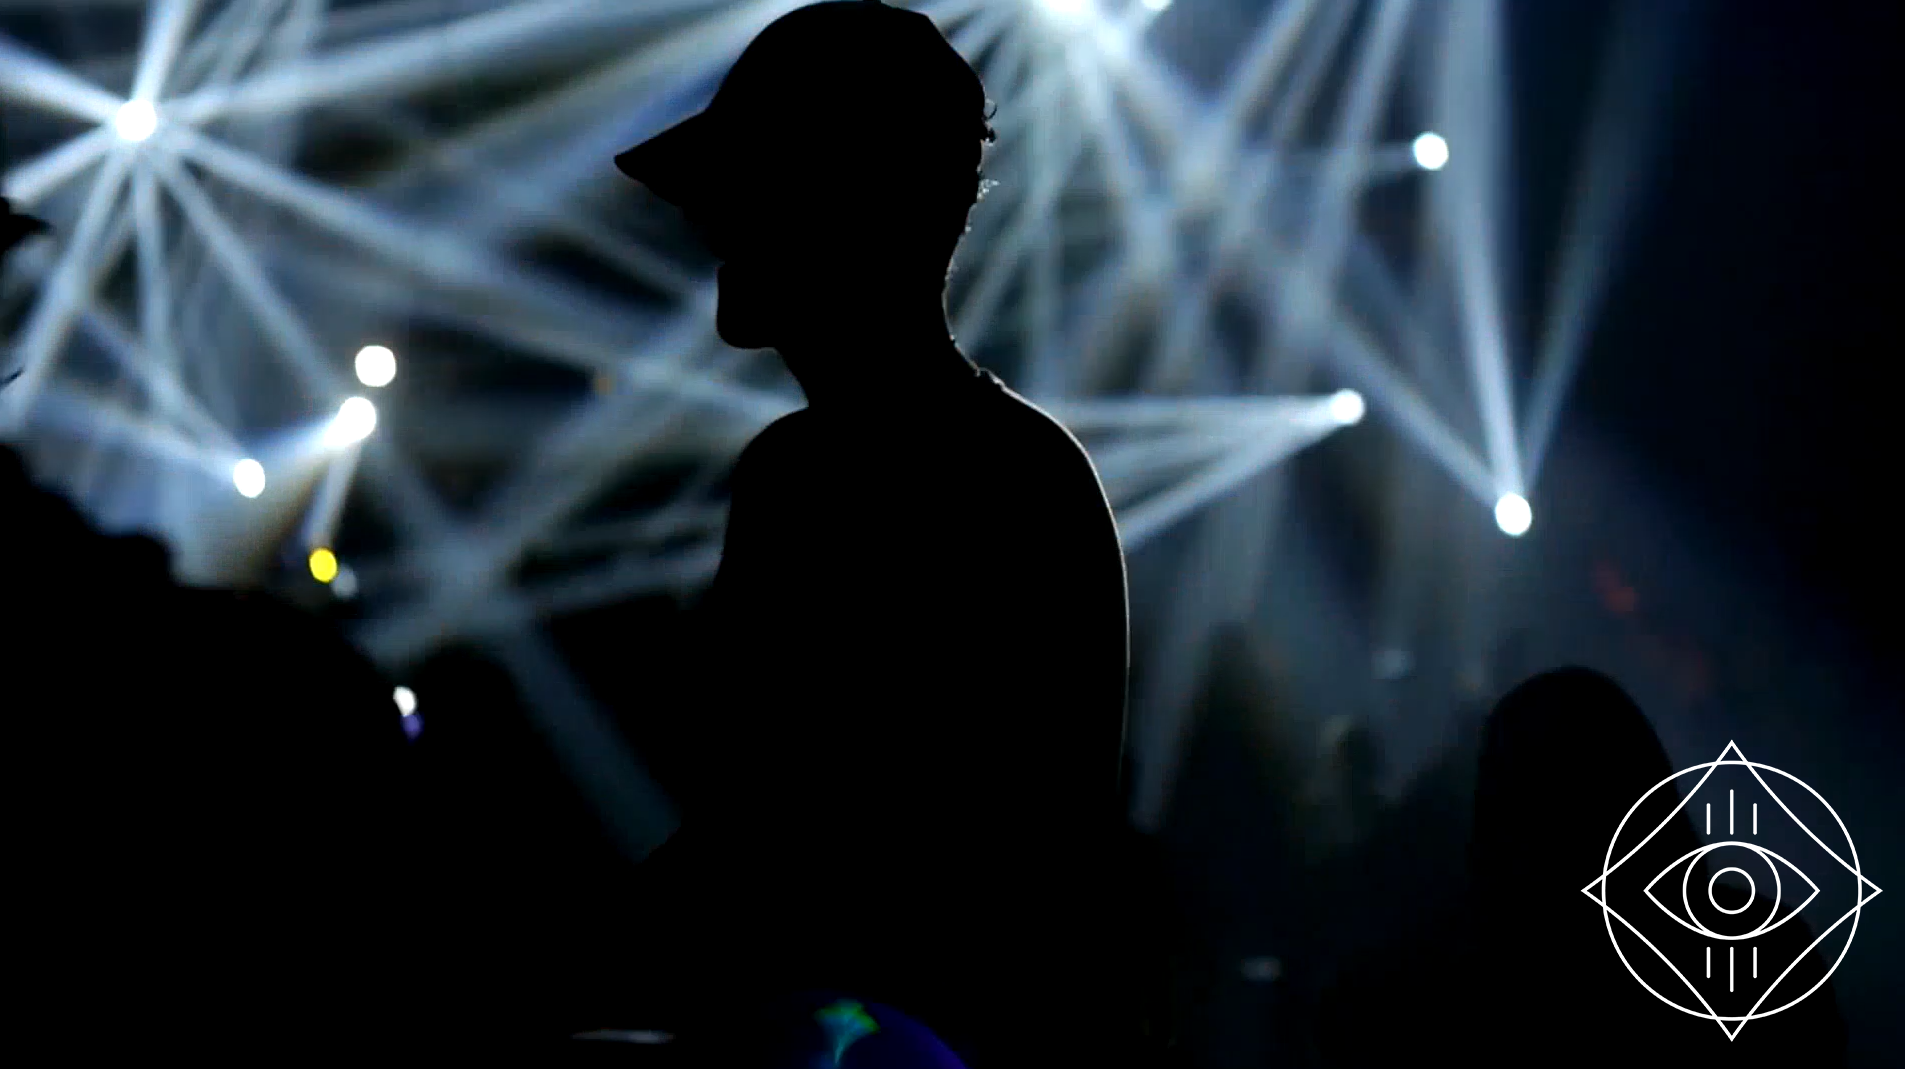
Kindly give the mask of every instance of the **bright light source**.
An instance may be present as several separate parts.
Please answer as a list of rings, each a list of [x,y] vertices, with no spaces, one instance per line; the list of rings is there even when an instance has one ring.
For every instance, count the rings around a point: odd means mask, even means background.
[[[266,485],[266,473],[262,465],[255,459],[245,458],[235,464],[232,473],[233,484],[239,493],[246,498],[256,498],[262,494]]]
[[[393,693],[395,703],[402,715],[408,717],[415,713],[418,702],[415,694],[409,687],[397,686]]]
[[[318,548],[311,551],[308,562],[311,575],[319,582],[328,584],[337,577],[339,566],[335,553],[326,548]]]
[[[394,353],[389,348],[378,345],[368,345],[359,350],[355,359],[355,370],[360,382],[369,387],[380,388],[388,385],[394,380],[396,373],[396,362]]]
[[[376,428],[377,416],[375,406],[363,397],[351,397],[343,403],[326,432],[325,443],[333,447],[340,447],[361,441],[369,436]]]
[[[1160,12],[1168,8],[1171,4],[1172,0],[1143,0],[1143,3],[1146,8],[1154,12]]]
[[[1449,146],[1443,137],[1432,132],[1422,134],[1415,139],[1412,148],[1415,161],[1421,168],[1432,171],[1441,169],[1449,161]]]
[[[1521,495],[1509,493],[1502,496],[1497,502],[1494,512],[1496,521],[1501,530],[1508,535],[1518,537],[1525,533],[1531,527],[1532,513],[1529,503]]]
[[[158,126],[158,115],[155,107],[149,101],[135,100],[126,103],[119,108],[113,119],[113,127],[116,134],[127,142],[141,142],[152,136]]]
[[[1347,389],[1338,392],[1329,399],[1328,406],[1329,415],[1339,424],[1345,426],[1354,425],[1362,419],[1366,411],[1365,401],[1357,391]]]

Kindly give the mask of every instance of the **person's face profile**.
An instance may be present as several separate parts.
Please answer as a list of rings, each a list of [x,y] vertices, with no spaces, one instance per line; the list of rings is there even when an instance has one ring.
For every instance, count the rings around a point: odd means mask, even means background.
[[[694,192],[678,204],[690,227],[717,263],[717,332],[726,343],[741,349],[781,348],[839,319],[843,304],[888,288],[898,276],[931,275],[906,265],[938,256],[936,232],[945,229],[936,174],[960,165],[956,157],[927,138],[900,136],[908,117],[888,104],[842,101],[835,107],[816,110],[814,92],[799,92],[774,100],[730,98],[711,107],[721,131]]]
[[[732,151],[714,163],[699,197],[681,205],[687,222],[717,262],[717,332],[728,345],[744,349],[773,348],[801,331],[805,316],[819,311],[826,295],[851,267],[854,225],[851,184],[829,161],[825,144],[754,126],[737,134],[742,151]]]

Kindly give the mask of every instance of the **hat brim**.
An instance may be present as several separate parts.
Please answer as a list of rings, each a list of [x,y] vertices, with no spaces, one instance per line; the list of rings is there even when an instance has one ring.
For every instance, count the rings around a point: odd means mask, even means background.
[[[10,239],[19,239],[49,233],[52,227],[44,221],[29,215],[14,213],[10,208],[0,216],[0,231],[4,231],[6,237]]]
[[[717,165],[714,156],[714,130],[708,114],[704,111],[615,156],[614,165],[626,176],[646,186],[662,200],[680,206],[707,194]]]

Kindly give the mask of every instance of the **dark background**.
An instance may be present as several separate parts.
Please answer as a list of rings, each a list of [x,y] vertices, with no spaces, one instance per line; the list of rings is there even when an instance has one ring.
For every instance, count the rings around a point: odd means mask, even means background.
[[[1896,134],[1895,9],[1883,3],[1729,0],[1697,6],[1679,60],[1677,110],[1652,188],[1645,193],[1642,229],[1621,266],[1564,419],[1590,427],[1656,472],[1663,485],[1687,500],[1795,613],[1854,642],[1865,660],[1896,666],[1900,548],[1891,502],[1897,491],[1898,337],[1886,324],[1899,280],[1894,182],[1888,163]],[[1545,5],[1524,31],[1563,53],[1570,5]],[[1529,128],[1541,130],[1540,72],[1531,67],[1524,91]],[[1529,162],[1551,164],[1551,154],[1536,152]]]
[[[1616,266],[1535,502],[1536,518],[1572,515],[1599,565],[1613,559],[1638,592],[1641,646],[1692,662],[1702,695],[1676,703],[1631,669],[1621,677],[1640,692],[1680,766],[1710,759],[1727,738],[1762,750],[1751,759],[1811,769],[1812,781],[1844,814],[1870,875],[1881,888],[1897,884],[1903,799],[1894,776],[1905,742],[1905,706],[1898,691],[1901,542],[1897,519],[1900,343],[1890,320],[1900,277],[1891,143],[1897,133],[1897,8],[1872,2],[1664,1],[1679,25],[1661,150],[1635,200],[1637,228]],[[1531,3],[1511,6],[1524,248],[1546,254],[1560,237],[1550,198],[1565,190],[1579,126],[1567,116],[1583,97],[1586,43],[1598,39],[1607,4]],[[1895,1064],[1902,1036],[1897,1023],[1899,923],[1896,896],[1882,894],[1867,912],[1835,982],[1851,1025],[1854,1065]]]

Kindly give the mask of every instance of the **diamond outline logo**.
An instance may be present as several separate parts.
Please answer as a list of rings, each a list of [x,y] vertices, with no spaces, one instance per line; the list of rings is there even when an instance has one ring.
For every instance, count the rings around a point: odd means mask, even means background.
[[[1735,742],[1729,741],[1717,759],[1676,772],[1654,785],[1631,806],[1609,842],[1601,874],[1581,891],[1600,908],[1614,949],[1631,976],[1654,997],[1680,1012],[1714,1021],[1730,1041],[1735,1040],[1748,1023],[1788,1010],[1816,992],[1835,972],[1853,943],[1863,908],[1882,891],[1862,873],[1855,844],[1838,813],[1822,795],[1799,778],[1772,766],[1747,760]],[[1811,942],[1768,986],[1745,1016],[1726,1016],[1718,1013],[1675,963],[1629,921],[1608,905],[1605,892],[1606,881],[1682,812],[1713,772],[1723,766],[1743,767],[1795,825],[1855,878],[1855,903]],[[1761,1011],[1763,1005],[1791,971],[1849,918],[1853,924],[1839,953],[1825,973],[1809,990],[1775,1009]],[[1832,817],[1845,841],[1850,862],[1824,843],[1769,786],[1761,772],[1779,775],[1809,792]],[[1613,860],[1614,851],[1630,819],[1648,799],[1683,776],[1699,772],[1702,777],[1670,813],[1618,861]],[[1614,930],[1616,920],[1669,968],[1700,1004],[1700,1010],[1690,1008],[1660,993],[1635,970]],[[1659,905],[1649,890],[1648,897]]]

